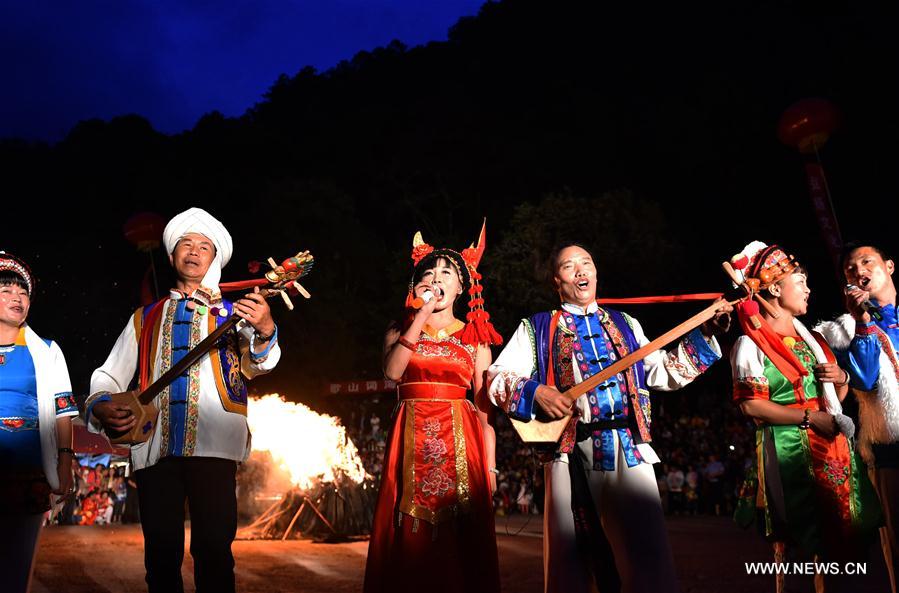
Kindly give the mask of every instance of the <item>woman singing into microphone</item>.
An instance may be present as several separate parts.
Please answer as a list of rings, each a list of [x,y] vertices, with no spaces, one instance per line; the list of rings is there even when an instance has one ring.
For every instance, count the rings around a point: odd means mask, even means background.
[[[407,303],[412,313],[402,325],[393,325],[386,334],[384,364],[385,377],[398,381],[399,404],[389,439],[367,562],[364,591],[370,593],[428,590],[438,592],[499,591],[499,582],[491,491],[495,488],[495,443],[490,406],[483,389],[483,376],[491,361],[490,345],[501,343],[484,309],[477,267],[485,247],[483,227],[477,246],[460,251],[426,245],[417,232],[413,244],[413,276]],[[453,305],[467,289],[470,298],[466,324],[454,316]],[[474,404],[466,397],[469,389],[474,393]]]

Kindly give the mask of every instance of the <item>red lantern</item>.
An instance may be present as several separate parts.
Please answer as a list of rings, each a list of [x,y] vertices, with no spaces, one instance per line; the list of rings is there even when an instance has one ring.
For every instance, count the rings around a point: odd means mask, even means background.
[[[128,219],[123,226],[123,231],[126,239],[133,244],[141,251],[148,252],[159,247],[161,243],[164,229],[166,224],[166,220],[158,214],[147,212],[142,212],[135,215]]]
[[[780,118],[777,131],[778,137],[784,144],[795,148],[804,154],[813,153],[826,142],[830,135],[838,126],[840,119],[840,114],[836,107],[826,99],[818,98],[810,98],[798,101],[789,107]]]

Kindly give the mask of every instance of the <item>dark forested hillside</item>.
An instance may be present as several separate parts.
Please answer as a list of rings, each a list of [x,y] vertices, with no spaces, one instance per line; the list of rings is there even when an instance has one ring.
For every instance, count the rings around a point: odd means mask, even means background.
[[[519,316],[553,301],[535,276],[546,250],[561,236],[573,236],[596,246],[604,293],[619,296],[722,289],[724,280],[716,265],[752,239],[782,242],[810,264],[817,316],[831,315],[840,303],[807,195],[800,154],[779,142],[775,132],[780,113],[799,98],[825,96],[842,111],[842,124],[821,152],[844,235],[870,236],[892,248],[891,213],[897,190],[895,138],[899,137],[895,19],[861,3],[747,2],[640,3],[511,0],[486,3],[477,17],[459,20],[446,41],[408,49],[399,43],[362,52],[325,73],[302,67],[274,81],[263,100],[237,119],[210,112],[191,131],[171,137],[159,133],[140,115],[82,122],[55,146],[8,140],[0,142],[0,165],[5,225],[0,247],[31,260],[40,282],[31,320],[39,332],[57,339],[68,354],[76,389],[85,390],[90,371],[102,361],[134,307],[149,260],[125,240],[121,226],[133,213],[149,210],[168,216],[195,204],[219,216],[235,235],[235,253],[224,279],[243,279],[248,261],[285,257],[297,249],[312,249],[319,263],[306,284],[315,297],[290,315],[275,306],[285,348],[284,366],[259,387],[309,399],[317,395],[324,380],[379,377],[381,332],[402,304],[408,273],[411,236],[419,228],[430,242],[463,248],[474,239],[483,216],[489,218],[485,297],[501,332],[508,336]],[[639,314],[657,331],[691,311],[678,305]],[[157,251],[156,266],[164,270],[167,258]]]

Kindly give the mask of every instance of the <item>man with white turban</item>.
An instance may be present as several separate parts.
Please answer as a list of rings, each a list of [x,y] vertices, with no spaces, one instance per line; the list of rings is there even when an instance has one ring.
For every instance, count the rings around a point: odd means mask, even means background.
[[[150,439],[130,449],[140,496],[139,505],[145,542],[146,578],[150,592],[183,592],[181,574],[184,546],[184,504],[187,500],[191,519],[191,544],[197,592],[227,593],[235,590],[231,547],[237,524],[235,481],[237,463],[245,460],[251,447],[246,420],[247,393],[242,375],[249,379],[272,370],[280,358],[276,328],[266,301],[256,292],[233,303],[223,300],[219,290],[221,271],[232,255],[232,240],[224,225],[202,209],[192,208],[171,219],[162,237],[178,279],[168,298],[138,309],[131,317],[104,364],[93,373],[85,417],[91,431],[129,431],[137,422],[127,407],[112,403],[108,394],[127,391],[134,380],[142,390],[166,372],[234,312],[246,320],[220,340],[219,344],[167,387],[153,401],[159,409],[158,422]]]

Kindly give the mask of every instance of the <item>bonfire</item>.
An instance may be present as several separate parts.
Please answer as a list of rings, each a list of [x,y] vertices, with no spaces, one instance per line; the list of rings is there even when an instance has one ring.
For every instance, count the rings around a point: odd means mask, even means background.
[[[370,533],[376,492],[374,481],[365,471],[356,448],[337,418],[315,412],[305,405],[286,401],[279,395],[274,394],[250,399],[248,405],[248,423],[253,436],[251,457],[241,470],[240,488],[243,505],[258,513],[260,501],[264,509],[252,523],[238,532],[238,539],[281,539],[311,537],[328,541],[337,541]]]

